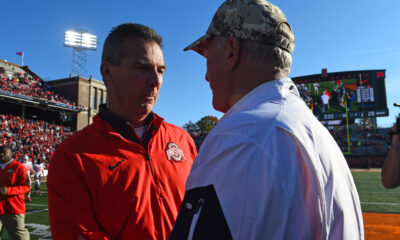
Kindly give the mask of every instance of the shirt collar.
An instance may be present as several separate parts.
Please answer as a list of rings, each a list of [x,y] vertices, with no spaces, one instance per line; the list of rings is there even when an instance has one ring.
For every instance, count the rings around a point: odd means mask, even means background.
[[[14,159],[12,159],[8,162],[4,163],[0,163],[0,166],[3,171],[5,167],[11,163],[12,163]]]
[[[141,142],[140,141],[134,130],[134,126],[130,123],[118,115],[109,111],[106,106],[106,104],[100,104],[99,107],[99,117],[110,124],[122,137],[130,141],[139,142]],[[155,117],[155,115],[152,111],[147,118],[146,121],[146,126],[150,126]]]
[[[294,94],[300,98],[297,88],[290,78],[281,78],[275,80],[264,83],[255,88],[248,93],[244,96],[231,107],[223,116],[220,120],[227,118],[234,113],[244,111],[263,102],[267,100],[272,99],[278,96],[284,96],[290,93]]]

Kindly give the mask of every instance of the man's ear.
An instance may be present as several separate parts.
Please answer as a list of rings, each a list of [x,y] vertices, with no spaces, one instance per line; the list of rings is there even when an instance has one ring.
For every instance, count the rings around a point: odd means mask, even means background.
[[[240,40],[234,37],[229,37],[227,41],[226,49],[227,51],[227,70],[229,71],[233,71],[237,66],[239,62],[240,54]]]
[[[106,61],[105,61],[101,63],[100,67],[100,71],[102,75],[103,81],[104,81],[106,86],[110,86],[108,85],[113,84],[113,65],[110,63]]]

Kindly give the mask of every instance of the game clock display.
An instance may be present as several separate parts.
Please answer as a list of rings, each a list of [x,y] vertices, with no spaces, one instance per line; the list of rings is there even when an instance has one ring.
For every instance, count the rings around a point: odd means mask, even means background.
[[[388,112],[385,85],[385,74],[386,70],[374,70],[352,71],[328,73],[326,69],[323,69],[321,74],[297,77],[292,78],[298,89],[301,96],[317,118],[322,121],[337,120],[346,119],[346,112],[349,119],[369,117],[375,117],[388,116]]]

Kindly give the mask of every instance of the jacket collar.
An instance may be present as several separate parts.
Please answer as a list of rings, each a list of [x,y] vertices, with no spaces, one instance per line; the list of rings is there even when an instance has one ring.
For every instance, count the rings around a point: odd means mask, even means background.
[[[275,80],[264,83],[255,88],[244,96],[229,109],[223,116],[220,121],[232,115],[233,113],[240,112],[250,109],[255,106],[259,105],[261,103],[274,98],[279,97],[283,97],[289,94],[294,94],[300,98],[297,88],[290,78],[281,78],[276,80]]]
[[[113,129],[117,132],[124,138],[131,141],[141,144],[142,140],[137,136],[134,130],[134,126],[130,123],[118,115],[111,112],[107,109],[106,104],[100,104],[98,116],[103,120],[110,124]],[[147,128],[143,135],[143,141],[148,142],[158,129],[163,119],[157,115],[151,112],[146,120],[146,124]]]

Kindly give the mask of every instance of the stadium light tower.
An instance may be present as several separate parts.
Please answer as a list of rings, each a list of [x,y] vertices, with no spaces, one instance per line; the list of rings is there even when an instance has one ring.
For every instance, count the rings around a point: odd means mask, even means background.
[[[72,65],[71,74],[77,76],[83,76],[87,75],[87,50],[91,50],[96,51],[98,42],[97,41],[97,36],[88,33],[88,30],[76,29],[72,30],[65,31],[64,47],[69,47],[73,49],[72,58]]]

